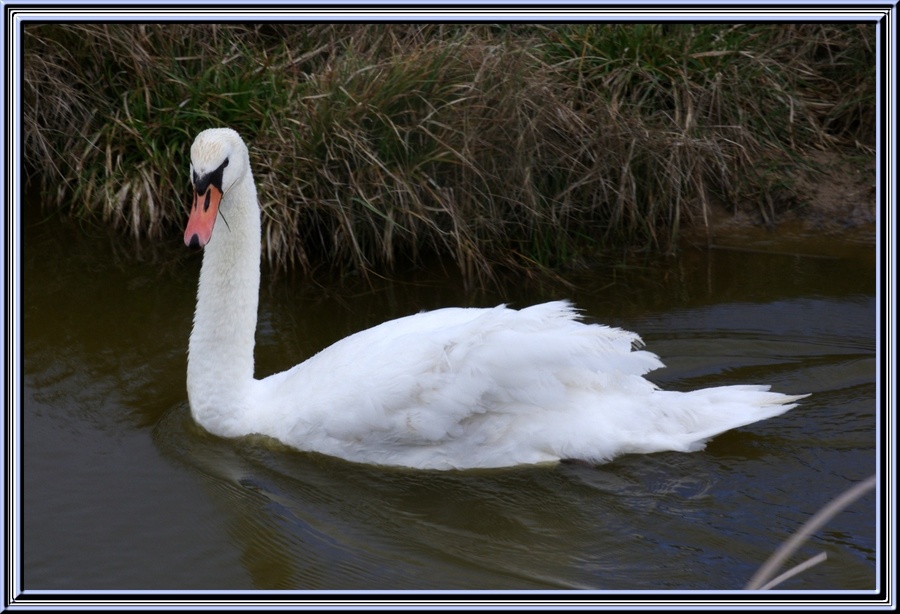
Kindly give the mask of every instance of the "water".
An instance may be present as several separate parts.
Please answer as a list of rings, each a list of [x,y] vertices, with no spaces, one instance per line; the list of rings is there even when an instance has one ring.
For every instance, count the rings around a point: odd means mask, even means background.
[[[771,553],[831,498],[876,471],[876,256],[867,241],[845,243],[793,236],[776,239],[762,234],[737,241],[756,250],[690,250],[655,267],[581,274],[573,291],[526,289],[466,294],[458,283],[421,272],[391,281],[326,290],[295,279],[263,275],[257,353],[258,375],[283,370],[341,337],[391,317],[448,305],[526,304],[552,298],[572,297],[589,318],[637,331],[668,367],[651,375],[662,387],[682,390],[727,383],[768,383],[781,392],[814,394],[789,414],[720,435],[702,452],[625,456],[602,466],[569,465],[461,472],[429,472],[376,468],[274,447],[252,439],[232,441],[211,437],[191,422],[185,391],[186,352],[200,258],[180,247],[180,235],[138,255],[129,243],[95,227],[32,221],[24,231],[23,583],[27,590],[327,589],[726,590],[741,588]],[[837,517],[804,547],[794,564],[825,550],[829,560],[788,581],[781,589],[875,589],[877,555],[875,497],[871,493]]]

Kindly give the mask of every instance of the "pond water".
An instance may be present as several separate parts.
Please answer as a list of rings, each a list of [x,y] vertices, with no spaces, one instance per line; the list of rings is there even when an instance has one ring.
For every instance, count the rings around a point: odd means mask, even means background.
[[[688,250],[655,266],[579,273],[573,290],[523,288],[468,293],[455,280],[425,273],[325,289],[295,278],[264,275],[257,342],[257,375],[285,369],[349,333],[398,316],[450,305],[528,304],[554,298],[573,298],[588,318],[636,331],[668,367],[650,375],[663,388],[684,390],[729,383],[767,383],[780,392],[813,394],[787,414],[720,435],[701,452],[625,456],[600,466],[564,465],[463,472],[411,471],[362,466],[323,456],[276,448],[254,440],[223,440],[207,434],[192,422],[186,398],[184,370],[201,255],[183,249],[180,235],[138,255],[130,241],[72,222],[29,220],[23,232],[23,581],[25,590],[334,589],[739,590],[776,548],[828,501],[876,471],[876,253],[869,240],[836,242],[784,233],[736,238],[741,249]],[[816,533],[792,564],[826,551],[828,560],[778,587],[802,590],[875,589],[877,564],[876,495],[869,493]]]

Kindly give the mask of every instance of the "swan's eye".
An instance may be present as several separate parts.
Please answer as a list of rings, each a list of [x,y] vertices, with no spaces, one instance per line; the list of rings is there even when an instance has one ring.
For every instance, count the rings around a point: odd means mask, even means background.
[[[218,168],[203,176],[198,176],[194,171],[193,179],[195,190],[198,194],[202,194],[206,192],[209,186],[212,185],[217,188],[220,192],[223,192],[223,173],[225,168],[230,163],[227,157]]]

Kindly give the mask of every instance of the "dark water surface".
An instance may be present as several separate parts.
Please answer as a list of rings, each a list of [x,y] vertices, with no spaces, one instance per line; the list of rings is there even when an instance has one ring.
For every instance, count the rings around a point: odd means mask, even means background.
[[[337,291],[263,273],[257,352],[258,376],[285,369],[343,336],[389,318],[443,306],[512,304],[516,307],[552,298],[573,298],[589,318],[636,331],[668,367],[650,375],[662,387],[681,390],[730,383],[767,383],[783,393],[813,393],[801,406],[782,416],[722,434],[702,452],[626,456],[599,467],[568,465],[462,472],[405,471],[361,466],[317,455],[281,449],[251,439],[231,441],[211,437],[192,423],[186,398],[184,370],[201,255],[184,253],[177,235],[165,247],[139,257],[127,241],[110,237],[104,230],[54,222],[30,222],[23,235],[24,457],[24,589],[594,589],[599,590],[740,589],[773,551],[830,499],[876,471],[876,258],[872,246],[798,237],[751,237],[753,249],[690,250],[657,266],[579,275],[573,292],[526,290],[467,293],[456,283],[423,274]],[[874,589],[876,580],[876,497],[871,493],[839,515],[803,548],[795,563],[825,550],[829,560],[784,583],[782,589]]]

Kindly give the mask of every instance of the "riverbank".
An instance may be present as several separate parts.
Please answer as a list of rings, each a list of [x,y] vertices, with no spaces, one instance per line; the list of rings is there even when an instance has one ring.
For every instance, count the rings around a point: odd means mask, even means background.
[[[225,25],[73,24],[27,26],[25,33],[24,141],[26,167],[42,194],[41,202],[77,218],[100,220],[138,238],[156,239],[180,232],[189,202],[188,149],[196,133],[212,124],[233,126],[247,139],[263,209],[264,257],[270,267],[313,275],[379,274],[436,258],[454,265],[470,283],[508,274],[538,276],[609,256],[671,254],[689,233],[715,236],[738,224],[772,226],[799,217],[830,227],[873,217],[869,209],[838,211],[847,201],[822,187],[836,180],[835,168],[849,181],[873,154],[875,97],[874,28],[855,24],[709,24],[411,25],[301,24]]]
[[[707,224],[693,226],[684,236],[684,245],[737,249],[752,249],[777,237],[780,243],[803,237],[805,246],[812,246],[823,255],[839,252],[847,245],[876,245],[877,200],[874,160],[856,156],[820,151],[811,153],[810,160],[814,172],[801,168],[795,169],[793,188],[790,195],[791,206],[780,212],[766,216],[740,209],[730,210],[720,207],[711,210]]]

